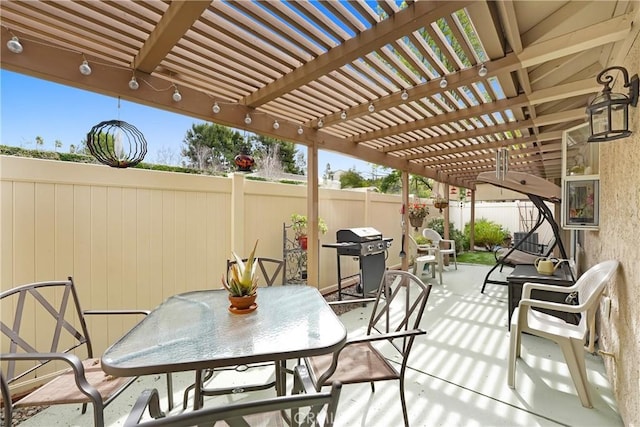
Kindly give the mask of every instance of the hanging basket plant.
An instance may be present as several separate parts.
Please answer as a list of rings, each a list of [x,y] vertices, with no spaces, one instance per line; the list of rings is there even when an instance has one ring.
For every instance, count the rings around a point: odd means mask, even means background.
[[[410,216],[409,217],[409,221],[412,227],[417,228],[423,227],[422,226],[424,221],[424,217]]]
[[[416,202],[418,203],[409,203],[409,210],[408,215],[410,224],[416,229],[422,226],[425,218],[429,214],[428,206],[424,203]]]
[[[449,207],[449,201],[443,198],[437,198],[433,203],[434,207],[440,210],[439,211],[441,214],[443,211],[443,209],[445,209]]]

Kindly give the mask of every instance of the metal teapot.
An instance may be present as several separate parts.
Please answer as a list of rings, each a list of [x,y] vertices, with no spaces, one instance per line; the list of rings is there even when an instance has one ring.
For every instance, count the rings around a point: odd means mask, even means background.
[[[553,275],[555,271],[561,264],[568,260],[553,258],[540,257],[535,260],[534,264],[539,274],[549,275]]]

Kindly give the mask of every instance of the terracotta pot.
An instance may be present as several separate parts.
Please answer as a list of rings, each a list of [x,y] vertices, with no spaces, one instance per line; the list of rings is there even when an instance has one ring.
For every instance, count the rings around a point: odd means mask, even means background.
[[[308,237],[306,236],[300,236],[298,239],[299,244],[302,250],[307,250],[308,244]]]
[[[252,294],[254,295],[242,296],[239,297],[230,295],[228,297],[232,307],[234,307],[239,310],[244,310],[248,309],[255,303],[257,296],[256,294]]]

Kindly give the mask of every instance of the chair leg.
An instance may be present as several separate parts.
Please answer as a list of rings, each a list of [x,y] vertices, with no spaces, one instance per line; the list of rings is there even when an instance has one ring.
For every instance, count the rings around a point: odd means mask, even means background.
[[[375,392],[375,387],[374,382],[372,382],[370,383],[371,387],[372,393]]]
[[[402,376],[400,379],[400,397],[403,415],[404,423],[405,427],[409,427],[409,423],[408,418],[406,403],[404,388],[404,379]]]
[[[584,356],[583,340],[568,339],[570,340],[564,340],[558,343],[562,350],[579,398],[583,406],[587,408],[593,408],[589,394],[589,387]]]
[[[168,405],[168,409],[169,411],[173,409],[174,405],[173,392],[173,387],[172,374],[168,372],[167,377],[167,389]]]
[[[511,323],[510,337],[509,350],[508,361],[508,365],[507,382],[509,387],[515,388],[515,380],[516,360],[520,355],[520,336],[521,332],[517,324]],[[518,307],[514,311],[512,319],[517,319],[518,313]]]

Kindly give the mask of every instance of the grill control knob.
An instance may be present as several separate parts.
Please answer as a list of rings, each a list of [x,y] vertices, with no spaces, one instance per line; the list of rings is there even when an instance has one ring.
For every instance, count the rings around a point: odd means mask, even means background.
[[[380,242],[382,243],[378,243],[378,249],[384,249],[384,243]]]
[[[374,249],[374,245],[373,244],[369,244],[367,247],[368,252],[369,251],[372,251]]]

